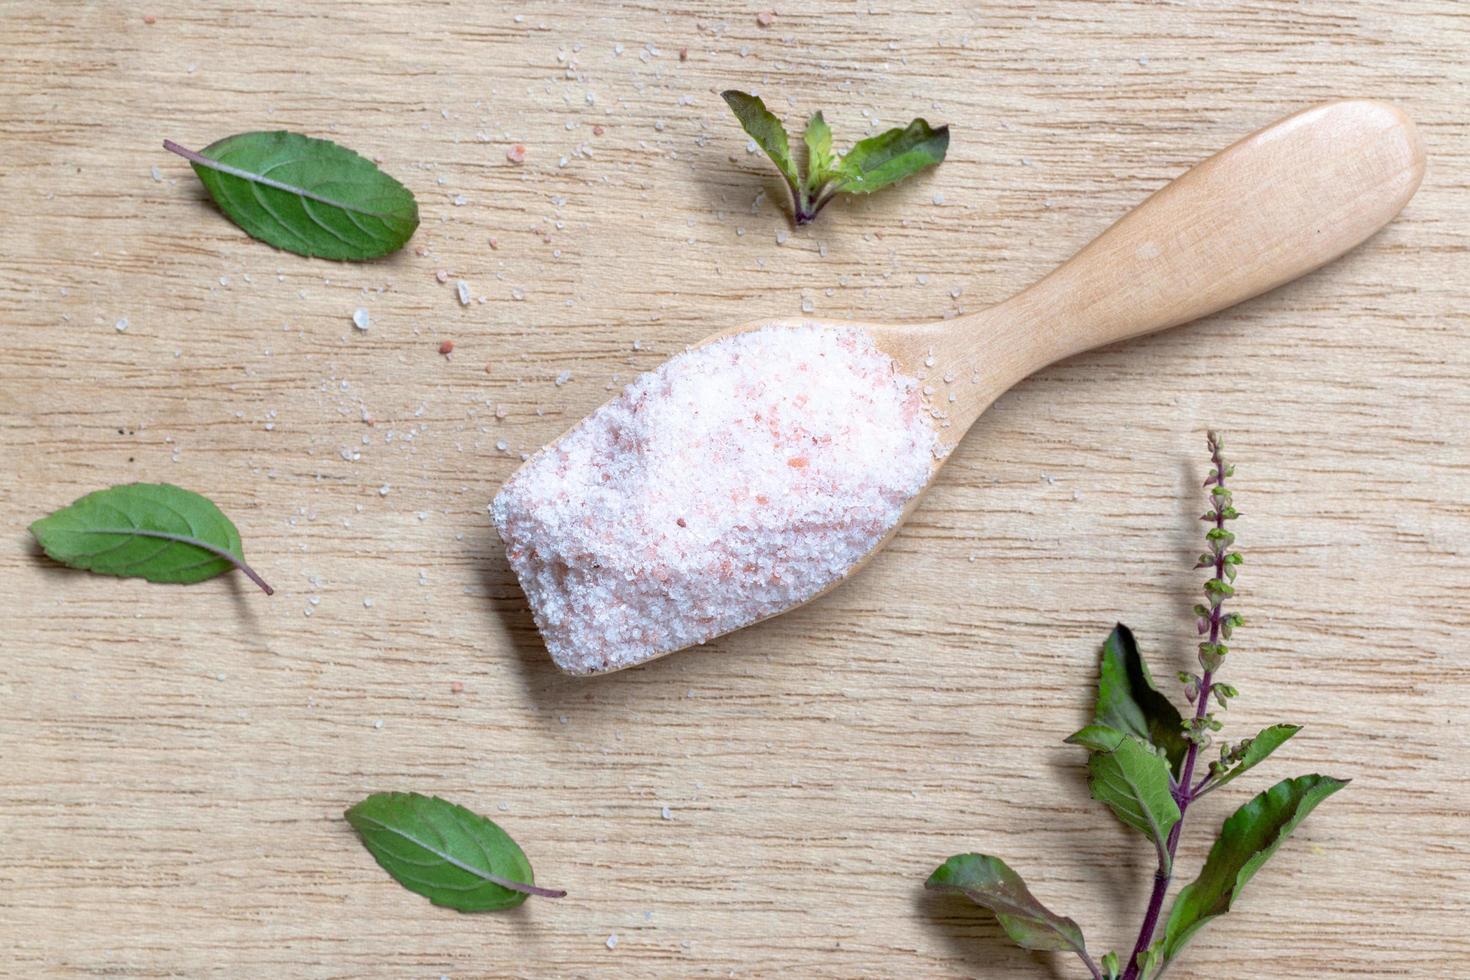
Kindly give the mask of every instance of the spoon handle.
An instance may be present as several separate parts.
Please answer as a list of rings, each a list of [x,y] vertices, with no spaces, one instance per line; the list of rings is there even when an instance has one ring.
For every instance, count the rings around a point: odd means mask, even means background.
[[[1022,376],[1065,356],[1194,320],[1255,296],[1320,267],[1367,239],[1396,215],[1417,189],[1424,171],[1424,149],[1412,123],[1396,106],[1365,100],[1342,100],[1305,109],[1255,132],[1199,164],[1158,191],[1046,277],[1000,306],[973,316],[994,326],[1004,321],[1015,332],[1014,343],[1028,350],[1015,366]],[[948,324],[960,335],[966,331],[952,320]]]

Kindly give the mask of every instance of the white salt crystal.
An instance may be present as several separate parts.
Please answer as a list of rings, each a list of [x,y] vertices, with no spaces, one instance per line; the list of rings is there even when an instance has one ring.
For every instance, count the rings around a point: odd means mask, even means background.
[[[619,941],[618,937],[615,933],[610,935],[609,935],[606,941],[606,945],[609,950],[614,950],[617,946]]]
[[[119,318],[114,325],[117,332],[124,332],[128,329],[129,323],[128,318]]]
[[[671,808],[666,805],[661,808],[661,818],[666,821],[672,819],[672,815]]]
[[[801,326],[745,332],[683,353],[632,382],[625,391],[523,466],[494,500],[490,510],[550,653],[562,670],[585,673],[623,667],[727,633],[814,597],[881,541],[929,476],[937,441],[912,380],[860,330]]]
[[[370,319],[369,312],[364,308],[357,308],[353,313],[351,317],[354,327],[360,331],[368,331],[370,324]]]
[[[456,290],[459,303],[463,306],[468,306],[471,300],[469,284],[463,280],[456,281]]]

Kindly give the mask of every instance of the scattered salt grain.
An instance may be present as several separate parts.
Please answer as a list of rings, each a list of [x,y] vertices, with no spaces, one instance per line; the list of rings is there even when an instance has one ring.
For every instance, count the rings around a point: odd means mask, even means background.
[[[351,317],[354,327],[360,331],[367,331],[371,324],[369,313],[365,308],[357,308],[353,313]]]
[[[609,935],[606,941],[606,945],[609,950],[612,950],[616,948],[619,942],[618,936],[614,933],[614,934]]]
[[[716,637],[814,597],[879,543],[927,479],[937,446],[914,379],[904,376],[861,330],[801,326],[744,332],[678,355],[628,388],[517,472],[491,504],[493,517],[552,658],[569,673],[585,673],[621,667]]]
[[[116,332],[124,332],[128,329],[129,323],[128,318],[119,318],[114,325]]]
[[[666,805],[661,808],[661,818],[666,821],[672,819],[672,815],[671,808]]]
[[[373,727],[376,729],[382,729],[384,726],[384,722],[382,719],[374,720]]]
[[[943,192],[935,192],[932,197],[932,203],[937,206],[940,206],[944,204],[945,198]]]
[[[373,608],[374,604],[374,599],[370,597],[367,597],[362,600],[363,608]]]
[[[562,371],[554,378],[554,384],[559,387],[568,383],[572,377],[572,371]]]
[[[471,299],[469,284],[463,280],[459,280],[456,284],[456,292],[459,303],[463,306],[469,306]]]
[[[385,485],[380,486],[378,490],[379,495],[384,497],[388,495],[392,487],[388,484],[383,484]]]

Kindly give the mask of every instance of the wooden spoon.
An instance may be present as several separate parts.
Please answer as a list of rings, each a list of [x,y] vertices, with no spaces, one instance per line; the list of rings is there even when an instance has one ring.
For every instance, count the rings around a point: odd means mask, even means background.
[[[1401,210],[1419,186],[1424,170],[1423,146],[1410,119],[1395,106],[1366,100],[1344,100],[1308,108],[1257,131],[1201,163],[1162,188],[1039,282],[987,310],[943,321],[903,324],[799,318],[760,321],[715,334],[704,345],[737,333],[774,327],[813,325],[863,330],[911,377],[953,375],[968,381],[946,387],[957,396],[936,424],[943,449],[950,450],[996,398],[1028,375],[1067,356],[1197,319],[1260,294],[1322,266],[1372,236]],[[873,549],[829,589],[854,574],[891,538],[902,517]],[[937,457],[928,478],[931,483],[950,453]],[[910,514],[922,491],[910,500],[902,516]],[[635,663],[674,652],[662,649]]]

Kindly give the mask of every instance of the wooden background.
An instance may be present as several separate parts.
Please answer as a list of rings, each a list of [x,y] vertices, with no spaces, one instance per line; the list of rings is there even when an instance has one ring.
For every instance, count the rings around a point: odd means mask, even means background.
[[[1470,11],[1451,0],[1228,3],[782,3],[771,26],[729,4],[205,3],[32,3],[0,7],[0,447],[5,459],[0,544],[0,973],[24,977],[1078,976],[1076,960],[1013,951],[986,914],[920,889],[946,855],[975,848],[1007,857],[1043,899],[1081,922],[1097,954],[1132,940],[1152,869],[1149,848],[1086,798],[1079,753],[1059,741],[1086,718],[1097,646],[1117,618],[1132,624],[1162,680],[1189,662],[1206,426],[1229,433],[1242,511],[1244,631],[1225,677],[1244,690],[1227,730],[1238,738],[1279,719],[1307,726],[1249,785],[1315,770],[1352,778],[1253,882],[1236,912],[1204,933],[1170,977],[1470,977],[1470,887],[1466,543],[1470,538],[1467,131]],[[682,345],[743,319],[799,312],[898,320],[980,308],[1024,287],[1188,164],[1292,109],[1345,94],[1398,100],[1418,121],[1430,154],[1426,182],[1397,223],[1331,268],[1203,323],[1058,364],[1005,395],[966,441],[912,521],[862,578],[799,612],[645,668],[592,680],[561,677],[544,656],[484,508],[520,458]],[[424,223],[407,251],[372,265],[307,261],[249,240],[216,212],[164,137],[197,147],[236,131],[280,127],[333,137],[376,158],[418,194]],[[172,481],[218,500],[278,593],[267,599],[237,575],[186,589],[70,573],[39,558],[25,525],[87,491],[128,480]],[[497,818],[568,898],[483,917],[439,910],[384,877],[339,815],[366,792],[393,788],[445,795]],[[823,107],[841,144],[920,114],[954,126],[950,159],[938,170],[793,231],[772,168],[753,154],[716,93],[727,85],[760,90],[789,121]],[[1180,870],[1191,876],[1220,820],[1249,794],[1230,790],[1192,810]]]

